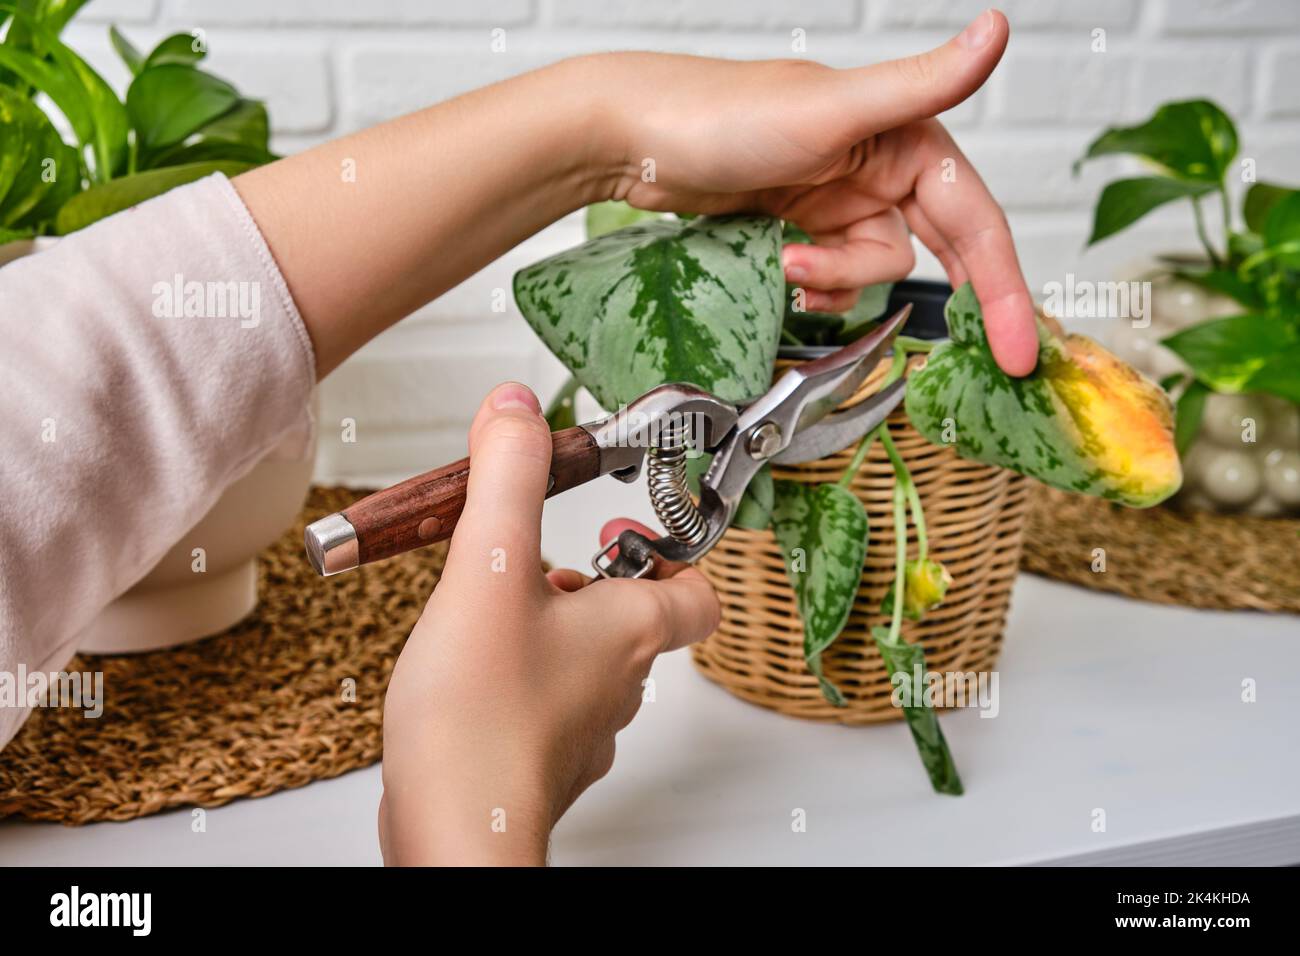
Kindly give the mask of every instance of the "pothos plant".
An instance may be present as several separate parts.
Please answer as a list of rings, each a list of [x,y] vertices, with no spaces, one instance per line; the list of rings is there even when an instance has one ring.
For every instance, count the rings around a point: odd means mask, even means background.
[[[268,117],[263,103],[243,97],[232,85],[198,67],[207,52],[201,35],[182,33],[169,36],[147,53],[139,51],[114,27],[110,29],[111,43],[133,77],[122,99],[104,79],[60,39],[62,29],[87,0],[0,0],[0,243],[41,235],[64,235],[174,187],[216,172],[233,175],[275,158],[268,148]],[[43,93],[71,136],[67,143],[37,95]]]
[[[514,294],[524,317],[575,377],[550,408],[554,427],[572,423],[572,395],[580,384],[606,409],[614,409],[665,382],[689,382],[732,402],[754,397],[769,388],[779,343],[838,345],[866,332],[885,309],[889,289],[870,289],[854,312],[823,316],[800,311],[801,290],[785,286],[781,265],[781,245],[809,238],[790,225],[768,217],[667,218],[608,203],[588,210],[589,241],[522,270],[514,278]],[[899,336],[887,381],[905,375],[909,353],[928,352],[925,366],[909,375],[905,406],[912,424],[932,442],[953,444],[960,456],[1021,471],[1055,486],[1145,507],[1176,491],[1180,478],[1168,401],[1160,389],[1087,339],[1040,330],[1039,366],[1031,376],[1012,380],[998,369],[984,335],[978,300],[966,285],[946,305],[950,340],[937,343]],[[951,577],[929,554],[925,517],[917,487],[887,425],[864,437],[839,481],[816,485],[776,479],[764,468],[751,483],[734,523],[749,528],[771,528],[782,550],[802,624],[805,662],[828,700],[841,707],[846,699],[823,671],[821,658],[845,627],[861,582],[870,530],[866,513],[849,485],[877,441],[893,464],[892,523],[896,547],[895,576],[871,633],[892,678],[924,668],[924,649],[902,638],[903,619],[918,620],[944,600]],[[904,714],[934,789],[961,794],[960,778],[932,707],[921,701],[905,702]],[[908,558],[909,521],[917,542],[916,557]]]
[[[1143,124],[1108,129],[1092,142],[1079,163],[1105,155],[1136,156],[1152,168],[1149,175],[1115,181],[1104,187],[1096,206],[1090,245],[1117,233],[1169,202],[1189,202],[1196,233],[1206,257],[1203,268],[1171,268],[1173,274],[1231,299],[1240,306],[1236,314],[1207,319],[1161,340],[1184,361],[1192,373],[1166,377],[1163,384],[1177,395],[1177,438],[1180,451],[1185,451],[1197,433],[1208,393],[1267,393],[1300,404],[1300,189],[1256,180],[1253,160],[1242,160],[1240,180],[1245,184],[1240,217],[1235,217],[1227,183],[1238,156],[1238,133],[1229,115],[1209,100],[1194,100],[1164,104]],[[1211,238],[1203,206],[1218,207],[1223,230],[1217,242]]]

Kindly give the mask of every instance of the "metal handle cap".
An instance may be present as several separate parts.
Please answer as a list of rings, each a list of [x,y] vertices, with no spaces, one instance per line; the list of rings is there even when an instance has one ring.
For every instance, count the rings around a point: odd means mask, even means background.
[[[359,564],[359,548],[356,530],[342,513],[334,513],[307,525],[304,534],[304,543],[310,561],[317,573],[323,576],[329,576],[356,568]]]

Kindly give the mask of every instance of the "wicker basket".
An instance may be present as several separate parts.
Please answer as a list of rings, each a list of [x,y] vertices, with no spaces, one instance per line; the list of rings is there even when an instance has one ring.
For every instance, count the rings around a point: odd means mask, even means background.
[[[888,623],[878,610],[894,575],[895,553],[892,512],[893,469],[878,442],[850,486],[869,512],[870,538],[861,586],[844,632],[823,655],[825,675],[843,691],[848,706],[838,709],[825,700],[803,659],[802,625],[773,533],[731,528],[700,564],[721,598],[724,619],[715,634],[693,649],[695,664],[706,676],[743,699],[795,717],[860,725],[902,717],[901,710],[891,704],[892,686],[868,628]],[[924,645],[929,670],[988,672],[996,661],[1019,559],[1029,488],[1026,479],[1010,472],[960,459],[951,448],[934,446],[912,428],[901,408],[888,420],[891,433],[916,482],[925,510],[931,557],[943,562],[954,578],[944,603],[919,622],[904,622],[903,639]],[[776,477],[814,484],[838,479],[851,460],[853,447],[823,460],[775,470]],[[882,361],[849,404],[874,393],[888,370]],[[778,374],[795,363],[779,361]]]

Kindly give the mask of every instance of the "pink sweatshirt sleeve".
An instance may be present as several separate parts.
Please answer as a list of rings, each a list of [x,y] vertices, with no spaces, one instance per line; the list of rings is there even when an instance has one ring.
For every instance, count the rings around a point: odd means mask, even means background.
[[[236,191],[224,176],[213,176],[168,193],[61,240],[51,248],[0,268],[0,672],[60,670],[74,653],[78,635],[108,603],[131,587],[209,510],[224,489],[274,449],[299,440],[307,454],[315,364],[310,340],[269,249]],[[0,707],[0,747],[10,740],[28,713],[21,707]],[[199,307],[183,293],[194,281],[226,298],[226,308]]]

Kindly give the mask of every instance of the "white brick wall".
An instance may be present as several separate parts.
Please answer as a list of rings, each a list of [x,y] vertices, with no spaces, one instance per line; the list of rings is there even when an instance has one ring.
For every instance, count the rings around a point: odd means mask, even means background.
[[[126,81],[107,44],[105,23],[116,22],[142,47],[171,32],[199,27],[207,31],[212,68],[269,102],[278,150],[287,152],[571,54],[619,48],[656,49],[745,58],[790,56],[792,29],[806,31],[807,55],[839,67],[890,58],[933,47],[982,11],[985,0],[93,0],[68,35],[118,85]],[[1012,47],[986,89],[944,118],[1008,212],[1032,289],[1072,271],[1084,278],[1111,278],[1151,250],[1188,246],[1189,213],[1181,208],[1162,210],[1139,229],[1085,252],[1093,202],[1102,183],[1128,168],[1121,160],[1092,164],[1076,180],[1069,166],[1102,125],[1139,119],[1164,100],[1207,94],[1237,116],[1245,155],[1256,159],[1259,177],[1300,183],[1300,0],[1002,0],[1013,29]],[[581,239],[576,217],[547,230],[371,344],[323,386],[321,477],[362,482],[396,478],[462,454],[466,420],[485,390],[504,377],[522,378],[544,395],[562,380],[562,370],[533,337],[513,307],[504,315],[490,311],[493,291],[508,288],[515,268]],[[339,442],[340,420],[356,419],[357,444]],[[506,53],[490,53],[491,30],[506,29]],[[1092,52],[1097,29],[1105,30],[1106,52]],[[935,262],[922,255],[919,270],[937,275]]]

